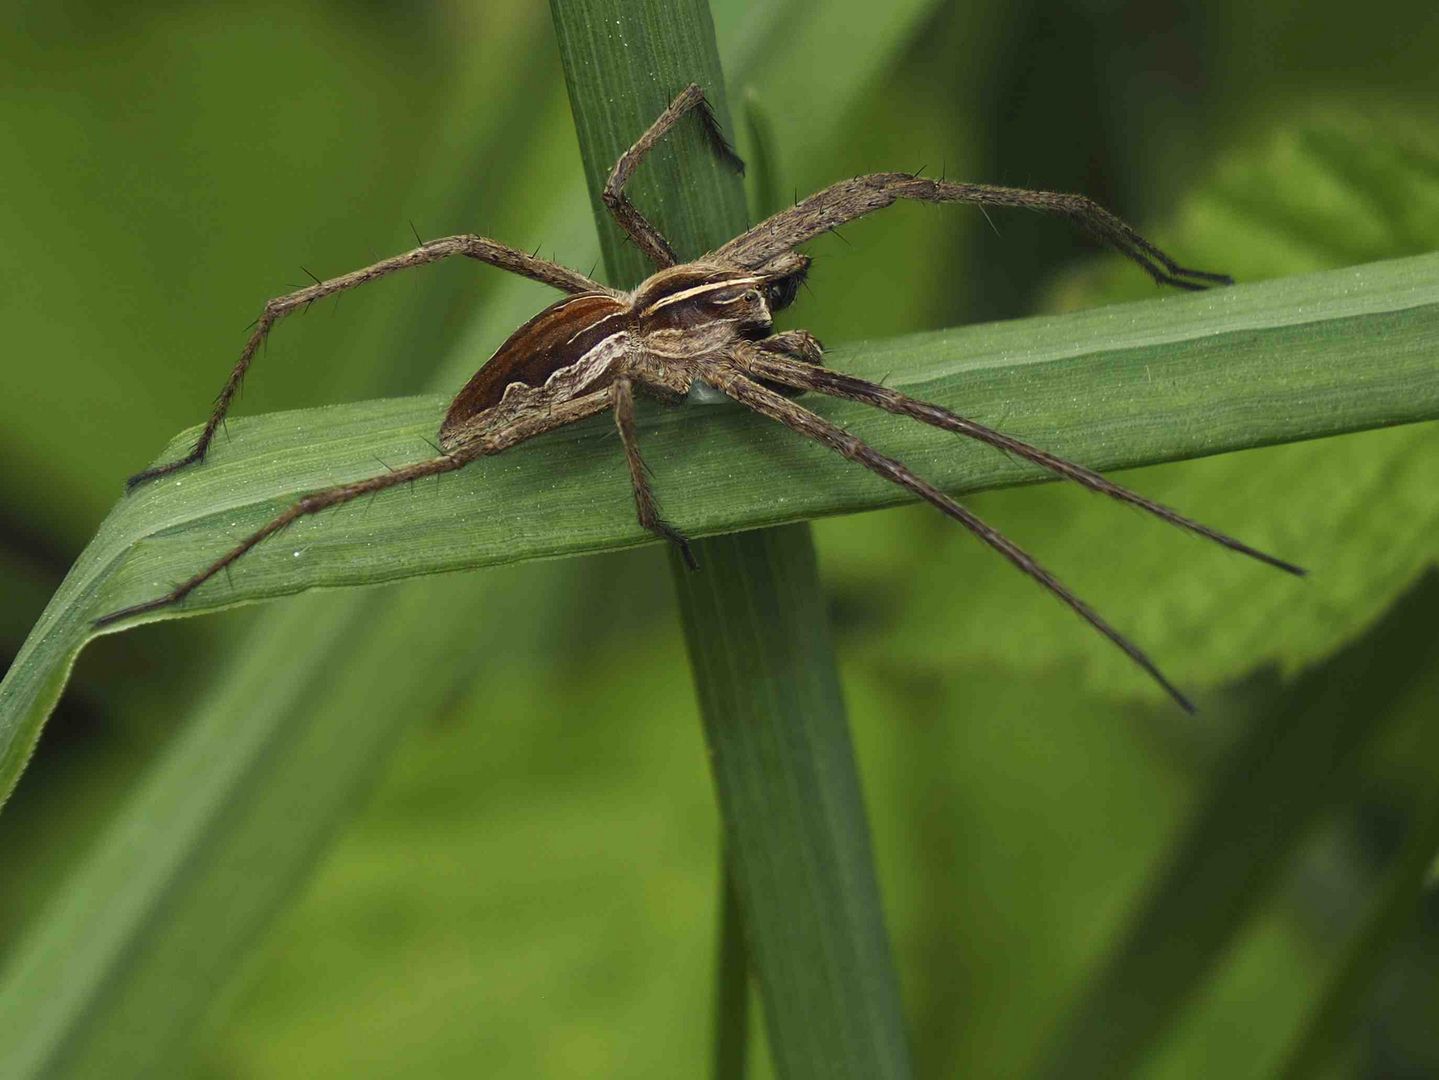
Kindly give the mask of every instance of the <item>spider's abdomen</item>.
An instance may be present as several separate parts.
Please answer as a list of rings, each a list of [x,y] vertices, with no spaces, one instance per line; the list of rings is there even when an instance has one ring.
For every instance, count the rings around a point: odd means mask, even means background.
[[[442,439],[465,421],[500,403],[508,386],[517,383],[539,388],[557,372],[576,365],[616,337],[630,332],[630,307],[622,300],[607,293],[582,293],[563,298],[543,310],[517,329],[457,394],[448,411],[440,432]]]

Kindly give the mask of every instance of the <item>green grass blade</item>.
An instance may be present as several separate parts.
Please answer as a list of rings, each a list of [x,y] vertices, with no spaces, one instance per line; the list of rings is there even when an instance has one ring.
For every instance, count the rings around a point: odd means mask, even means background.
[[[809,528],[798,526],[727,535],[695,544],[700,574],[670,559],[708,741],[743,927],[761,990],[771,1052],[780,1076],[907,1076],[910,1071],[896,974],[889,949],[862,802]],[[692,81],[705,86],[718,119],[731,132],[706,0],[634,3],[630,0],[554,0],[552,8],[610,279],[632,285],[649,270],[597,197],[609,167],[676,92]],[[651,195],[632,194],[640,206],[656,208],[656,223],[682,257],[695,257],[745,228],[746,220],[740,179],[716,158],[691,122],[643,163]],[[742,993],[725,996],[732,1009],[744,1009]],[[738,1017],[721,1017],[721,1033],[738,1026]]]
[[[750,964],[745,944],[742,917],[732,878],[728,849],[722,849],[719,882],[719,921],[716,956],[716,982],[712,1076],[717,1080],[744,1080],[748,1069],[749,1033],[749,986]]]
[[[1076,460],[1113,469],[1439,417],[1439,255],[1425,255],[1200,294],[857,344],[832,350],[831,364],[964,411]],[[206,466],[121,500],[77,561],[0,685],[0,793],[11,789],[96,615],[148,597],[187,575],[304,491],[355,478],[425,457],[445,404],[438,396],[361,403],[239,419]],[[300,524],[189,599],[183,613],[196,613],[325,586],[372,584],[415,575],[649,543],[634,521],[627,480],[603,416],[412,491],[398,490]],[[642,415],[642,433],[666,512],[693,535],[702,536],[900,503],[898,490],[735,409],[653,410]],[[839,403],[815,403],[816,409],[864,434],[949,490],[961,492],[1036,479],[1032,469],[941,433]],[[174,454],[194,437],[186,432],[162,456]]]
[[[897,985],[876,880],[863,801],[826,627],[827,616],[808,530],[794,526],[718,538],[707,543],[704,571],[681,581],[680,601],[750,954],[759,980],[771,1052],[780,1076],[903,1077],[911,1072]]]

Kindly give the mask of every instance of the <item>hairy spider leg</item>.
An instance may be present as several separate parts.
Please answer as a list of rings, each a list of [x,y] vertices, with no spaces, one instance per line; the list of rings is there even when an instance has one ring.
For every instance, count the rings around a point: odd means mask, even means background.
[[[213,410],[193,449],[182,458],[140,472],[126,481],[129,489],[202,460],[231,405],[256,354],[276,321],[321,299],[364,285],[399,271],[428,264],[459,254],[571,293],[603,291],[602,286],[575,271],[470,233],[433,240],[402,254],[267,301],[239,357],[215,403]]]
[[[477,422],[474,435],[446,454],[351,483],[339,485],[305,495],[203,569],[162,596],[117,610],[93,621],[96,629],[176,604],[215,575],[223,571],[262,542],[304,517],[413,480],[456,470],[481,457],[497,454],[533,437],[570,424],[610,408],[613,399],[608,389],[552,404],[548,409],[517,418],[503,427],[482,430]]]
[[[1142,267],[1159,284],[1192,290],[1233,283],[1228,275],[1184,268],[1117,216],[1085,196],[929,179],[906,173],[877,173],[839,182],[772,216],[705,257],[752,270],[824,233],[904,199],[935,203],[955,202],[979,205],[1030,209],[1063,216]]]
[[[735,364],[719,362],[706,365],[705,379],[743,405],[798,432],[921,497],[952,518],[1050,592],[1111,641],[1145,671],[1186,711],[1194,712],[1194,705],[1168,680],[1149,657],[1102,618],[1024,550],[940,490],[911,472],[903,463],[873,450],[863,441],[794,402],[745,377]],[[747,349],[740,363],[748,365],[752,351]]]
[[[616,161],[601,193],[602,199],[618,223],[659,269],[677,265],[680,260],[664,236],[638,210],[624,193],[624,189],[638,165],[660,139],[689,111],[696,111],[709,142],[716,155],[740,173],[744,173],[744,164],[729,144],[719,126],[701,87],[691,83],[670,104],[630,148]]]
[[[928,402],[921,401],[866,380],[829,369],[779,358],[761,342],[745,366],[753,373],[787,385],[865,404],[971,438],[1033,463],[1057,475],[1073,481],[1089,489],[1137,507],[1169,523],[1296,576],[1305,576],[1305,569],[1254,548],[1111,481],[1100,474]]]
[[[616,424],[625,451],[639,523],[646,529],[676,545],[687,569],[697,570],[698,566],[687,537],[665,520],[661,514],[649,482],[649,470],[640,453],[635,426],[635,405],[631,380],[621,376],[611,386]]]

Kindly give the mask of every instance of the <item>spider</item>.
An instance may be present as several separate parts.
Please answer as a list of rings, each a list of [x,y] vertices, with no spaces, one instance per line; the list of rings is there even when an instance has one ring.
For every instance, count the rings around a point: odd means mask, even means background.
[[[815,441],[933,504],[1031,577],[1122,650],[1189,712],[1194,707],[1146,655],[1018,546],[936,487],[792,398],[805,391],[860,402],[974,439],[1292,574],[1305,571],[1172,511],[1091,471],[944,408],[824,366],[822,345],[807,331],[773,332],[772,315],[791,304],[811,262],[796,246],[902,199],[1034,209],[1067,218],[1142,267],[1160,284],[1189,290],[1232,283],[1228,276],[1183,268],[1110,212],[1083,196],[929,179],[906,173],[877,173],[839,182],[796,203],[693,262],[685,262],[624,194],[627,182],[651,148],[687,114],[695,114],[714,153],[740,172],[744,164],[729,146],[699,86],[690,84],[615,163],[601,196],[618,223],[658,269],[632,292],[614,290],[570,269],[469,233],[425,242],[413,250],[267,301],[194,447],[186,456],[132,476],[129,488],[203,460],[260,346],[277,320],[318,300],[410,268],[461,255],[548,284],[568,294],[518,328],[456,395],[438,432],[438,456],[372,477],[307,494],[206,567],[162,596],[111,613],[96,621],[100,627],[175,604],[295,520],[402,483],[459,469],[467,463],[606,410],[612,410],[625,454],[640,525],[675,545],[690,570],[697,566],[686,537],[661,516],[638,445],[635,421],[636,389],[671,403],[724,396]]]

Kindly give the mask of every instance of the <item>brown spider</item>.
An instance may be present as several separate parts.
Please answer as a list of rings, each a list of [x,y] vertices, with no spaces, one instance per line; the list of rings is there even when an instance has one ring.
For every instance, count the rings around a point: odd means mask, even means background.
[[[807,331],[773,332],[772,313],[791,304],[811,262],[795,246],[901,199],[1029,208],[1063,215],[1141,266],[1159,283],[1191,290],[1231,282],[1228,276],[1184,269],[1112,214],[1083,196],[931,180],[904,173],[880,173],[843,181],[806,198],[695,261],[685,263],[623,193],[626,183],[647,152],[684,114],[695,111],[715,152],[738,169],[744,168],[717,126],[699,85],[690,85],[614,165],[602,198],[620,225],[659,269],[632,292],[610,289],[568,268],[471,234],[434,240],[406,253],[271,300],[265,305],[199,439],[187,457],[143,471],[129,481],[130,487],[202,460],[263,340],[277,320],[315,301],[408,268],[462,254],[570,293],[519,327],[455,397],[439,430],[439,457],[307,495],[205,568],[164,595],[99,618],[98,627],[174,604],[298,518],[422,477],[440,474],[607,409],[614,410],[641,526],[676,544],[690,569],[696,565],[685,536],[661,518],[636,441],[634,394],[636,386],[670,403],[722,395],[793,429],[923,498],[960,523],[1064,602],[1141,666],[1186,710],[1193,707],[1144,654],[1021,549],[940,490],[786,395],[807,390],[864,403],[978,440],[1295,575],[1304,571],[1176,513],[1079,466],[937,406],[822,366],[822,345]]]

